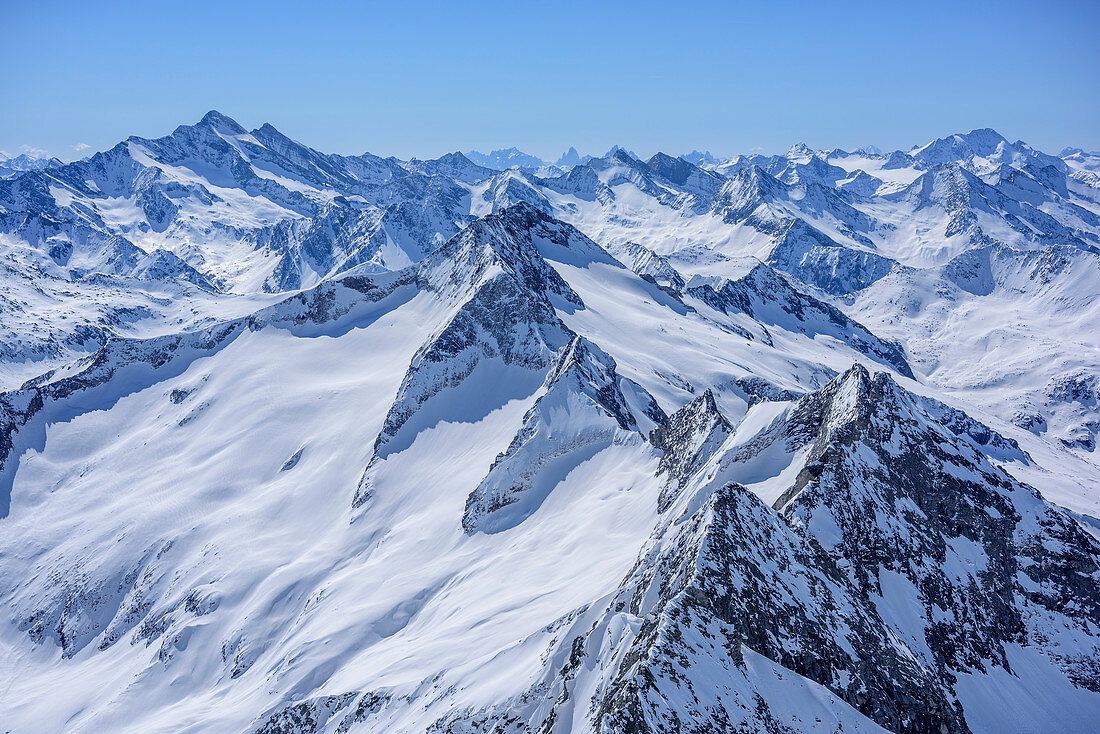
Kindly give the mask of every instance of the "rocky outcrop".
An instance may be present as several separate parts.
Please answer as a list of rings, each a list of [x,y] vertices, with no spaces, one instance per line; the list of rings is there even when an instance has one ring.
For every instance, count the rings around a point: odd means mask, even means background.
[[[666,258],[641,245],[632,242],[628,242],[619,247],[615,248],[614,253],[621,262],[635,272],[642,276],[652,278],[655,283],[672,291],[679,291],[686,285],[685,280]]]
[[[1005,448],[1005,440],[984,436],[953,414],[906,393],[883,373],[872,377],[855,367],[820,394],[804,401],[792,415],[792,434],[814,444],[793,488],[776,504],[786,519],[803,535],[815,538],[827,552],[849,559],[847,576],[868,595],[896,608],[909,608],[922,620],[916,629],[907,628],[896,618],[891,621],[897,635],[917,641],[918,657],[949,687],[959,674],[985,673],[991,666],[1011,670],[1009,647],[1034,647],[1047,656],[1074,685],[1097,691],[1096,665],[1100,657],[1100,640],[1094,636],[1081,656],[1080,638],[1076,638],[1074,656],[1060,649],[1069,640],[1055,629],[1095,630],[1099,617],[1100,546],[1069,517],[991,463],[982,450],[987,446]],[[1075,598],[1071,608],[1059,600]]]
[[[561,351],[576,337],[558,318],[556,306],[573,310],[584,306],[579,297],[539,252],[542,247],[586,263],[594,259],[610,263],[615,262],[607,253],[570,226],[553,219],[530,204],[523,202],[475,222],[417,266],[418,283],[438,297],[458,303],[454,316],[415,353],[375,443],[374,456],[358,486],[353,504],[360,507],[372,493],[374,465],[394,451],[393,441],[414,416],[437,394],[465,383],[479,365],[494,364],[543,376],[553,367]],[[402,447],[411,442],[415,426],[396,446]]]
[[[666,478],[666,486],[658,501],[658,511],[663,512],[668,509],[679,491],[707,460],[720,450],[724,442],[733,433],[734,428],[718,409],[712,391],[706,391],[673,414],[665,424],[651,433],[650,441],[663,452],[657,474]]]

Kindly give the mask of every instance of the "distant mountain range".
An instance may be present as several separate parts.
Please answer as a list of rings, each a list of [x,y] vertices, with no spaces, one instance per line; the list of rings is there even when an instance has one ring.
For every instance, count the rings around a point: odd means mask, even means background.
[[[558,173],[563,172],[550,170],[555,168],[565,170],[586,163],[595,157],[590,155],[582,156],[571,146],[554,164],[511,147],[507,149],[499,149],[486,154],[475,151],[467,152],[466,157],[476,164],[493,170],[528,169],[536,173]],[[615,145],[603,157],[612,156],[620,147]],[[634,153],[630,155],[637,157]]]
[[[57,167],[63,165],[62,161],[53,157],[34,155],[23,153],[12,157],[0,151],[0,178],[6,178],[22,172]]]

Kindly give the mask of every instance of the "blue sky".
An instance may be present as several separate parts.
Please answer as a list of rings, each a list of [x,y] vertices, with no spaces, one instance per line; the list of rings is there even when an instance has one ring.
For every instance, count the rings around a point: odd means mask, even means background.
[[[216,108],[252,128],[269,121],[290,136],[327,152],[434,156],[450,151],[514,146],[553,158],[571,144],[583,152],[602,152],[615,143],[644,154],[710,148],[714,153],[779,152],[798,140],[822,148],[873,144],[885,149],[904,148],[950,133],[988,126],[1054,153],[1069,144],[1100,150],[1100,2],[942,2],[814,3],[752,2],[427,3],[410,0],[383,3],[265,2],[106,3],[0,0],[0,93],[0,148],[14,155],[27,145],[68,159],[110,146],[131,134],[155,138]]]

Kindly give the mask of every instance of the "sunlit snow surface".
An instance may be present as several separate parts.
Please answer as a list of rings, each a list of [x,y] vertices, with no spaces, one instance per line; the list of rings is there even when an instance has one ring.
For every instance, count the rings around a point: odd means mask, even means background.
[[[642,162],[621,152],[568,169],[489,171],[456,154],[430,162],[322,155],[266,127],[249,133],[217,112],[156,142],[134,138],[88,161],[0,180],[1,433],[0,512],[0,731],[420,731],[625,730],[613,704],[629,694],[652,731],[670,731],[661,714],[701,717],[719,709],[747,730],[877,731],[885,713],[849,691],[848,667],[829,679],[730,638],[729,622],[699,620],[690,606],[720,578],[736,589],[737,571],[708,566],[723,533],[721,503],[734,503],[768,540],[744,537],[745,562],[759,563],[774,603],[794,598],[844,652],[861,643],[856,606],[831,611],[818,595],[862,605],[839,544],[844,519],[793,503],[827,448],[868,410],[869,383],[852,365],[893,376],[902,412],[917,437],[934,436],[947,457],[918,471],[999,487],[1022,518],[1012,542],[1097,558],[1087,540],[1051,531],[1054,516],[1100,536],[1100,345],[1095,334],[1100,298],[1100,158],[1079,151],[1057,159],[982,130],[887,156],[799,150],[696,167],[666,156]],[[1071,679],[1099,664],[1096,569],[1079,566],[1085,592],[1054,612],[1037,601],[1043,585],[1016,576],[1027,644],[1005,643],[1007,667],[971,665],[950,689],[972,731],[1088,731],[1100,715],[1100,695]],[[925,625],[957,617],[960,610],[928,601],[904,573],[883,567],[869,595],[888,647],[934,668]],[[994,541],[947,537],[945,574],[962,588],[979,579]],[[918,440],[895,432],[838,452],[870,477],[890,449]],[[659,661],[653,698],[632,688],[641,651]],[[905,527],[912,500],[898,500],[880,528]],[[838,562],[808,558],[804,530]],[[1074,515],[1030,497],[1010,475]],[[679,424],[681,445],[654,435]],[[792,654],[806,641],[777,633]],[[821,426],[806,421],[821,399]]]

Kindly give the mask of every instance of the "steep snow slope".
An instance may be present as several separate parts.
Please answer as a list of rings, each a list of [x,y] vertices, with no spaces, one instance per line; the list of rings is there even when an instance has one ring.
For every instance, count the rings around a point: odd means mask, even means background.
[[[305,691],[338,675],[340,658],[361,671],[359,684],[408,681],[417,669],[436,671],[449,656],[427,639],[419,664],[401,633],[414,615],[454,647],[447,667],[479,657],[459,629],[475,625],[487,656],[507,647],[519,629],[529,634],[598,592],[601,577],[618,578],[633,560],[634,549],[609,535],[603,564],[591,564],[591,584],[561,566],[559,598],[516,584],[517,596],[484,593],[509,575],[518,579],[562,563],[570,553],[537,542],[525,553],[509,543],[489,562],[484,539],[464,539],[460,521],[466,496],[487,468],[507,426],[521,419],[526,390],[518,374],[514,399],[501,390],[508,368],[492,359],[471,377],[482,399],[464,395],[480,416],[450,416],[442,405],[409,447],[387,460],[365,510],[351,520],[353,490],[407,365],[434,326],[451,319],[458,294],[416,290],[401,276],[396,282],[344,281],[300,301],[293,299],[231,330],[196,355],[180,355],[156,368],[120,365],[103,387],[78,390],[79,405],[65,403],[67,388],[54,388],[59,405],[48,400],[35,419],[46,422],[46,445],[18,459],[10,520],[24,524],[3,553],[10,561],[57,569],[65,580],[8,597],[24,620],[24,643],[43,640],[20,653],[20,667],[59,672],[74,686],[82,678],[96,683],[47,716],[35,707],[36,698],[8,688],[5,701],[24,700],[8,722],[76,729],[126,728],[174,730],[189,721],[240,730],[267,707],[271,688]],[[108,503],[73,486],[70,494],[26,492],[66,459],[52,452],[75,437],[112,477],[89,470],[82,482],[112,487]],[[88,553],[89,536],[62,541],[76,516],[100,538],[115,537],[112,553]],[[604,474],[617,464],[624,468],[622,488],[631,488],[638,470],[627,446],[589,470]],[[97,705],[106,670],[109,679],[131,690],[114,704]],[[483,598],[462,622],[445,599]],[[599,550],[553,532],[546,539],[587,554]],[[306,662],[338,638],[345,652],[323,655],[322,670]],[[452,554],[422,540],[449,536],[463,548]],[[36,430],[33,422],[15,434],[18,458]],[[160,671],[179,667],[177,685],[162,689]],[[109,411],[86,412],[93,394],[107,406],[121,393]],[[185,449],[203,435],[219,437],[205,450]],[[409,493],[410,480],[438,487],[435,492]],[[488,566],[488,579],[470,571],[474,558]],[[137,696],[148,716],[135,716],[129,695]],[[361,679],[363,659],[382,677]],[[231,688],[240,706],[217,705]],[[395,562],[404,570],[407,585],[394,584]],[[567,513],[604,516],[599,506]],[[619,518],[628,508],[621,503],[606,510]],[[27,569],[3,576],[9,582],[30,574]],[[65,516],[52,502],[66,503],[75,514]],[[346,573],[360,580],[350,587],[339,581]],[[50,512],[55,522],[37,522],[39,512]],[[162,460],[171,454],[179,461],[171,470]],[[155,345],[137,344],[137,354],[149,353]],[[313,519],[302,525],[291,520],[306,513]],[[448,568],[438,566],[439,554],[449,555]],[[186,651],[204,658],[196,668]],[[107,513],[103,522],[92,522],[94,512]],[[99,437],[89,447],[79,436]],[[309,377],[321,367],[326,378]]]
[[[932,720],[953,729],[987,724],[989,672],[966,664],[969,687],[949,688],[930,657],[914,668],[909,638],[933,617],[884,615],[883,605],[910,598],[882,582],[880,603],[861,595],[857,577],[823,561],[824,535],[801,539],[791,508],[805,503],[805,468],[795,477],[784,466],[817,461],[831,437],[874,404],[904,422],[941,426],[948,414],[857,368],[786,409],[823,377],[819,367],[863,356],[853,344],[817,345],[805,306],[762,324],[758,307],[722,315],[693,296],[668,293],[626,269],[576,230],[523,203],[473,224],[417,267],[386,275],[350,275],[235,321],[187,336],[112,343],[90,359],[4,396],[7,432],[3,480],[11,499],[3,542],[5,604],[12,612],[2,665],[22,670],[3,691],[16,730],[292,730],[423,730],[433,725],[510,731],[529,726],[662,730],[677,720],[778,730],[783,725],[918,730]],[[762,532],[774,539],[736,551],[751,568],[780,563],[768,584],[792,584],[790,561],[845,600],[828,602],[790,589],[792,608],[841,610],[812,622],[861,672],[852,678],[793,656],[796,648],[690,612],[694,584],[725,584],[729,594],[760,611],[758,594],[741,595],[728,579],[733,547]],[[957,416],[933,439],[978,468],[970,481],[984,492],[1009,481],[980,454],[1021,462],[1020,450]],[[1084,715],[1094,704],[1087,680],[1046,665],[1045,680],[1069,711]],[[696,408],[669,418],[657,404],[679,405],[698,385],[711,385],[734,412],[699,443],[690,435],[722,410],[708,391]],[[1026,526],[1034,534],[1051,521],[1091,566],[1097,554],[1072,521],[1020,489],[1054,519]],[[696,660],[693,672],[639,686],[635,660]],[[666,323],[664,354],[680,356],[659,375],[640,332],[626,323]],[[739,489],[722,488],[732,475],[785,497],[781,516]],[[878,431],[863,438],[889,471],[906,471],[889,435]],[[509,291],[531,303],[504,319],[491,311]],[[31,694],[47,684],[73,691],[61,705]],[[722,353],[765,367],[740,377]],[[1089,657],[1086,638],[1050,642]],[[903,514],[883,526],[898,534],[913,519]],[[1096,604],[1089,592],[1073,587],[1081,604]],[[715,634],[744,643],[712,647]],[[792,391],[758,377],[775,373]],[[1063,670],[1088,670],[1062,656]],[[707,349],[672,352],[696,340]],[[863,398],[873,386],[889,399]]]

